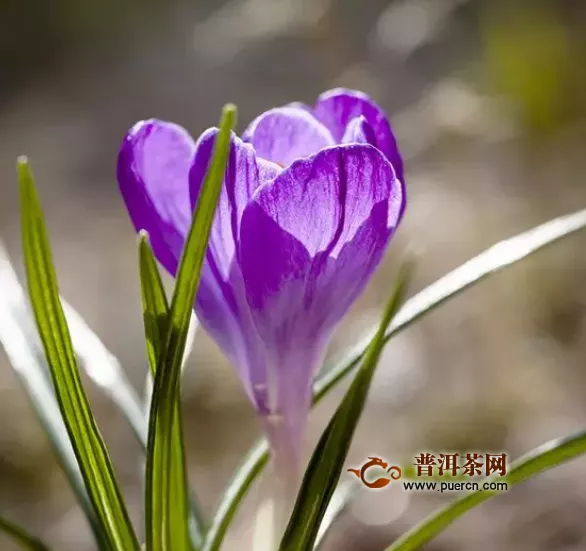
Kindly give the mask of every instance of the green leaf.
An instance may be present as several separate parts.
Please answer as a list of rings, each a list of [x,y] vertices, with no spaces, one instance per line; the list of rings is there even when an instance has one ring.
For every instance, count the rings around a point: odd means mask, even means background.
[[[36,537],[29,534],[26,530],[6,519],[0,516],[0,530],[8,535],[23,549],[31,551],[50,551],[50,548],[46,544]]]
[[[20,379],[62,465],[91,525],[98,542],[101,532],[91,504],[55,398],[49,370],[31,311],[25,300],[24,293],[5,250],[0,242],[0,338],[16,374]],[[89,378],[118,408],[125,417],[142,448],[146,453],[147,443],[148,421],[144,413],[142,401],[127,378],[123,369],[116,357],[111,353],[74,308],[61,297],[61,301],[79,364]],[[197,522],[198,517],[193,516],[191,525],[194,541],[202,543],[201,521]],[[192,510],[198,511],[196,500],[192,497]],[[190,325],[190,341],[194,338]]]
[[[148,421],[143,409],[143,403],[130,383],[122,367],[117,359],[105,346],[100,339],[89,327],[78,313],[65,300],[61,299],[66,318],[71,334],[74,347],[82,368],[88,376],[112,401],[117,406],[128,422],[134,434],[145,453],[147,449],[148,429]],[[193,494],[189,497],[191,506],[190,517],[190,532],[195,545],[199,547],[203,539],[204,523],[197,500]],[[190,350],[198,320],[194,316],[190,329],[188,340]],[[163,291],[163,295],[166,305],[166,298]]]
[[[359,484],[353,481],[349,482],[347,481],[338,485],[333,495],[325,515],[322,521],[315,541],[314,550],[319,550],[327,539],[327,535],[334,524],[342,514],[346,511],[348,506],[356,495],[359,488]]]
[[[175,409],[171,435],[170,496],[169,502],[171,527],[170,528],[171,548],[179,550],[191,549],[189,538],[189,525],[193,526],[192,535],[195,547],[199,548],[203,540],[203,524],[200,516],[192,515],[189,523],[190,514],[188,490],[189,486],[185,463],[185,454],[183,432],[183,422],[180,399],[175,402]],[[157,359],[161,357],[168,325],[169,306],[157,264],[148,241],[147,232],[141,232],[139,238],[139,255],[142,302],[148,360],[153,377],[156,375]]]
[[[29,310],[25,300],[25,295],[4,248],[0,247],[0,339],[11,366],[23,387],[36,414],[48,438],[54,452],[87,518],[97,543],[104,544],[103,533],[87,493],[82,475],[57,403],[49,372],[36,330],[33,340],[28,323]],[[34,321],[31,317],[30,323],[34,326]]]
[[[511,465],[509,472],[505,478],[499,478],[498,481],[504,481],[508,483],[508,491],[513,486],[541,473],[564,463],[586,453],[586,431],[582,431],[568,437],[557,439],[543,445],[524,456]],[[418,525],[395,542],[387,551],[414,551],[433,538],[466,512],[483,502],[499,494],[498,492],[484,491],[480,489],[466,494],[431,515]],[[481,489],[483,482],[479,482]],[[493,478],[487,480],[497,480]]]
[[[102,528],[106,541],[112,550],[132,551],[140,548],[122,498],[106,448],[93,416],[81,382],[70,336],[60,301],[56,277],[42,211],[28,162],[24,157],[18,160],[18,171],[21,199],[23,248],[29,293],[39,332],[51,373],[59,405],[85,484],[90,499]]]
[[[146,473],[146,535],[148,551],[176,551],[171,547],[173,519],[173,506],[170,501],[173,482],[170,474],[172,462],[172,429],[178,397],[181,368],[193,305],[196,294],[209,236],[223,182],[230,147],[231,131],[235,124],[236,107],[229,105],[224,108],[219,132],[215,140],[213,157],[201,190],[190,229],[184,247],[177,274],[175,287],[171,303],[162,355],[158,357],[149,420],[149,436]]]
[[[443,303],[483,280],[492,274],[524,258],[546,246],[586,228],[586,209],[574,213],[556,218],[528,231],[494,245],[438,280],[408,300],[392,322],[385,335],[385,342]],[[204,544],[204,551],[217,551],[238,508],[247,491],[267,463],[269,450],[266,439],[262,438],[254,445],[229,483],[214,516]],[[355,368],[365,351],[372,336],[368,336],[355,345],[342,359],[332,366],[323,370],[323,375],[319,376],[314,385],[314,404],[318,403],[324,396]]]
[[[349,448],[364,407],[374,373],[379,361],[384,344],[385,332],[403,300],[410,277],[411,270],[408,264],[400,271],[394,290],[386,307],[378,329],[367,350],[360,368],[337,410],[322,435],[313,453],[303,479],[292,514],[280,544],[279,551],[295,551],[313,549],[324,516],[343,470]]]
[[[253,446],[233,476],[223,495],[212,522],[206,534],[202,551],[218,551],[230,524],[235,515],[237,508],[252,485],[267,464],[269,458],[268,445],[264,437]]]
[[[168,325],[167,320],[169,312],[169,307],[162,280],[153,254],[149,244],[148,234],[142,230],[139,234],[139,258],[141,289],[141,293],[147,350],[147,356],[152,374],[156,375],[157,363],[163,348]]]
[[[73,345],[81,367],[94,384],[112,401],[125,417],[133,433],[145,451],[146,449],[148,425],[143,412],[142,402],[139,396],[128,379],[124,370],[117,359],[106,347],[71,305],[61,298],[63,308],[71,335]]]

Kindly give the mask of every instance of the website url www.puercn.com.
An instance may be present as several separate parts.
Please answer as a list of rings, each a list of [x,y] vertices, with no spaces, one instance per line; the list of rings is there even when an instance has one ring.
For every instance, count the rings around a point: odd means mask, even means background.
[[[404,489],[410,491],[436,491],[441,493],[455,491],[478,491],[481,489],[484,491],[499,492],[508,491],[508,484],[504,482],[487,482],[481,483],[470,481],[465,482],[403,482]]]

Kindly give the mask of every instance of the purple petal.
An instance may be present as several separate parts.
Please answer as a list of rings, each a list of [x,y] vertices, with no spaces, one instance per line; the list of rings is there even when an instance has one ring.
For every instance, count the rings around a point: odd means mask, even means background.
[[[227,281],[234,257],[235,247],[239,232],[240,218],[245,207],[254,192],[260,185],[273,179],[281,171],[278,166],[263,160],[257,160],[253,148],[232,134],[230,152],[225,175],[225,179],[219,199],[216,214],[209,239],[209,253],[213,258],[222,279]],[[192,166],[189,175],[189,187],[191,206],[194,210],[212,155],[215,138],[218,133],[218,128],[211,128],[204,132],[198,140]]]
[[[306,319],[303,304],[305,292],[305,279],[310,271],[312,260],[307,250],[299,241],[279,227],[276,222],[265,213],[260,205],[253,201],[245,212],[242,223],[240,248],[241,262],[247,292],[252,310],[252,317],[266,351],[267,415],[263,421],[271,447],[274,451],[276,464],[280,470],[292,470],[299,461],[311,399],[311,380],[325,349],[325,341],[315,331],[310,319]]]
[[[194,142],[185,129],[172,123],[152,119],[138,123],[126,134],[119,153],[117,167],[117,176],[121,191],[132,221],[137,231],[144,229],[149,233],[151,244],[158,259],[171,274],[175,274],[186,234],[191,220],[191,211],[189,203],[188,175],[195,146]]]
[[[284,167],[289,165],[296,159],[308,156],[322,149],[335,143],[329,131],[306,110],[295,107],[287,106],[269,110],[258,117],[250,124],[243,136],[246,141],[252,144],[258,157],[274,162]]]
[[[305,418],[310,398],[310,383],[316,366],[334,327],[364,288],[378,263],[397,224],[404,200],[403,188],[396,178],[393,169],[381,152],[369,145],[344,145],[326,149],[307,159],[296,162],[277,176],[273,182],[259,188],[243,213],[240,231],[239,255],[247,298],[258,334],[269,352],[268,366],[274,365],[276,396],[271,399],[271,409],[281,413],[294,424]]]
[[[376,136],[373,129],[364,116],[362,115],[351,120],[345,131],[341,141],[342,144],[353,143],[363,143],[372,145],[377,148]]]
[[[398,150],[397,144],[388,120],[383,110],[365,94],[361,92],[341,88],[337,88],[323,94],[319,97],[313,112],[315,117],[323,123],[331,132],[336,142],[341,143],[346,132],[348,126],[354,118],[363,115],[373,129],[376,139],[376,147],[384,153],[392,164],[399,179],[403,182],[403,162]]]
[[[310,106],[302,102],[295,101],[289,103],[284,106],[286,107],[290,107],[304,110],[312,114],[313,110],[314,109]]]
[[[336,256],[325,257],[325,253],[314,260],[314,268],[310,276],[310,288],[314,285],[313,300],[316,324],[328,328],[333,328],[345,314],[356,299],[362,292],[383,256],[387,245],[394,232],[395,227],[389,227],[389,219],[393,219],[397,224],[400,208],[398,196],[393,196],[389,202],[381,201],[373,206],[371,213],[354,234],[352,239],[343,245]],[[397,180],[397,189],[393,192],[399,194],[401,189]]]
[[[322,277],[331,263],[339,261],[340,266],[348,266],[337,275],[343,279],[344,273],[353,267],[352,278],[357,280],[348,287],[348,291],[332,298],[347,307],[357,293],[351,290],[363,284],[369,277],[373,266],[365,260],[377,257],[386,244],[398,222],[405,198],[403,187],[395,177],[392,167],[378,150],[368,145],[346,145],[326,149],[308,159],[297,162],[277,176],[273,182],[259,188],[243,214],[240,232],[240,261],[248,299],[261,339],[281,351],[285,345],[297,347],[296,338],[301,335],[311,341],[320,338],[321,324],[314,321],[323,319],[323,312],[312,312],[314,305],[323,301]],[[363,248],[365,257],[359,256],[354,267],[345,260],[349,245],[356,242]],[[326,287],[333,289],[329,275]]]
[[[231,362],[239,377],[246,392],[255,408],[262,415],[268,415],[267,377],[265,355],[262,344],[258,339],[245,297],[240,269],[236,262],[233,263],[228,279],[224,280],[220,277],[213,258],[208,252],[202,271],[195,307],[196,313],[201,324]]]
[[[276,165],[256,159],[253,148],[232,134],[231,145],[225,178],[211,232],[196,302],[196,312],[202,324],[232,362],[239,373],[246,390],[256,407],[261,410],[265,409],[266,390],[263,352],[252,322],[243,288],[241,272],[235,257],[238,239],[241,215],[253,192],[263,183],[273,178],[281,170]],[[198,140],[189,177],[191,204],[195,206],[212,155],[214,142],[218,130],[214,128],[206,131]]]
[[[378,150],[368,145],[349,144],[326,149],[307,159],[298,161],[279,174],[272,183],[261,187],[254,196],[252,202],[258,204],[267,215],[283,230],[289,233],[302,243],[312,257],[323,250],[335,256],[344,244],[351,239],[362,223],[369,215],[374,205],[380,201],[388,201],[391,194],[400,189],[392,167]],[[397,197],[389,204],[399,207],[404,197]],[[394,227],[397,221],[389,219],[389,226]]]

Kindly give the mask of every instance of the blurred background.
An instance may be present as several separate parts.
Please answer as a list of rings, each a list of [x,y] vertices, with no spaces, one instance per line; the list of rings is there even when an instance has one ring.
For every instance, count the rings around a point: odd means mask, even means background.
[[[3,0],[0,8],[0,236],[22,278],[15,158],[24,153],[31,158],[49,225],[62,293],[118,358],[141,393],[146,369],[137,268],[136,239],[116,187],[115,160],[123,134],[136,120],[155,117],[181,123],[195,135],[217,122],[222,105],[231,100],[239,106],[239,130],[262,110],[296,100],[312,103],[320,92],[338,85],[367,91],[389,114],[405,158],[409,200],[407,215],[386,260],[371,285],[340,328],[330,350],[334,356],[377,321],[398,264],[408,246],[420,252],[413,293],[493,243],[552,218],[585,207],[586,129],[586,6],[581,0],[102,0]],[[370,454],[408,463],[421,450],[502,450],[515,457],[550,439],[584,427],[586,423],[586,235],[576,235],[503,272],[462,295],[392,340],[386,350],[347,464],[357,466]],[[91,534],[8,360],[2,355],[0,363],[0,514],[21,523],[63,551],[92,551]],[[586,460],[580,458],[490,501],[458,521],[425,550],[577,551],[586,549]],[[185,423],[191,482],[210,515],[233,469],[260,431],[253,413],[229,365],[204,333],[199,331],[185,377]],[[379,551],[450,496],[389,490],[359,493],[326,540],[327,550]],[[122,417],[89,381],[86,385],[137,525],[141,517],[140,449]],[[253,489],[228,537],[226,550],[241,550],[250,533],[256,507],[267,487],[266,480]],[[339,388],[312,415],[308,454],[345,389]],[[0,550],[12,550],[11,544],[0,535]]]

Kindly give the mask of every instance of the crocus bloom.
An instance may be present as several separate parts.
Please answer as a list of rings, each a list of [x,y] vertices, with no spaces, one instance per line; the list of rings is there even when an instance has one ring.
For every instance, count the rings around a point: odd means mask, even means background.
[[[194,309],[202,325],[232,362],[252,403],[262,417],[278,465],[283,469],[296,468],[311,400],[311,384],[334,328],[368,283],[402,217],[405,205],[403,166],[389,122],[380,108],[363,93],[338,88],[320,95],[314,108],[296,103],[266,111],[251,123],[240,139],[233,134],[228,164]],[[156,257],[173,276],[176,272],[178,261],[212,151],[217,129],[207,129],[195,143],[185,129],[168,122],[152,120],[137,122],[124,139],[118,159],[118,181],[135,229],[148,231]]]

